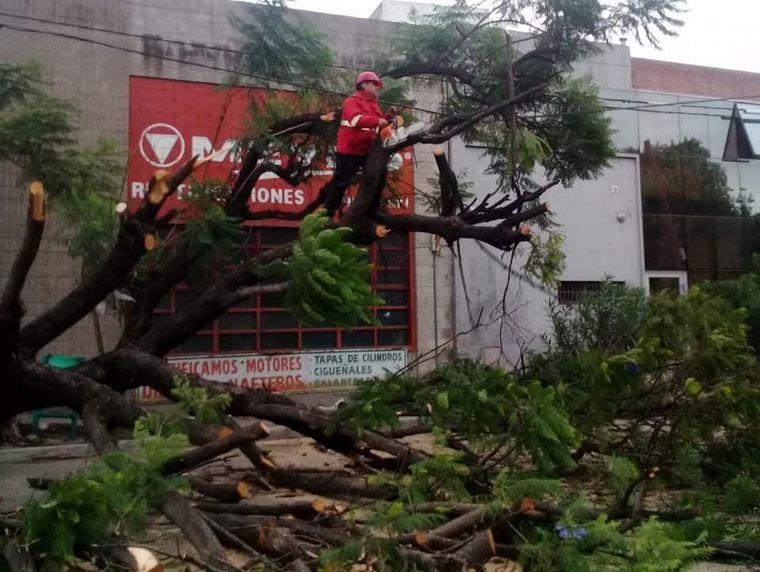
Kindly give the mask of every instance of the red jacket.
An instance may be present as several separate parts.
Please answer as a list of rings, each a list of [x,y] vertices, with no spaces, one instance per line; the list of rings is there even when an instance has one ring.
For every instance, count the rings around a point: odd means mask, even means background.
[[[340,126],[338,130],[337,141],[337,152],[350,155],[365,155],[369,150],[377,134],[380,120],[385,118],[375,96],[366,91],[357,91],[343,101]]]

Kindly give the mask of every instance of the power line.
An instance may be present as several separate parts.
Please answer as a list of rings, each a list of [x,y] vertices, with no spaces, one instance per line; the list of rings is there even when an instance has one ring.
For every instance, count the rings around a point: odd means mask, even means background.
[[[178,45],[186,46],[187,42],[180,40],[168,39],[104,28],[60,21],[37,17],[14,14],[0,11],[0,16],[32,21],[36,22],[110,34],[143,40],[149,40]],[[599,99],[612,102],[642,104],[635,109],[639,110],[657,107],[665,107],[675,105],[681,106],[702,107],[695,104],[735,100],[760,98],[760,94],[718,98],[712,97],[682,102],[660,102],[654,103],[616,98],[600,97]],[[245,52],[231,48],[194,42],[190,46],[237,55],[245,54]],[[343,69],[348,69],[356,71],[365,68],[358,68],[341,64],[331,63],[327,66]],[[627,65],[610,62],[592,62],[596,65],[611,65],[627,67]],[[721,109],[730,111],[730,108],[718,108],[704,107],[708,109]],[[431,110],[419,109],[431,113],[437,113]],[[181,60],[193,66],[193,62]],[[298,87],[304,87],[297,84],[289,84]],[[252,77],[257,78],[254,74],[246,74]],[[347,95],[337,92],[331,92],[340,95]],[[85,38],[78,38],[84,41],[89,39]],[[226,70],[230,73],[239,73],[231,71]],[[267,81],[278,81],[270,79]],[[132,0],[122,0],[130,2]],[[39,32],[43,30],[34,30]]]
[[[260,75],[184,59],[161,55],[147,54],[141,50],[116,45],[102,41],[50,30],[42,30],[9,24],[0,22],[0,27],[15,31],[54,36],[138,55],[233,75],[252,78],[267,83],[274,83],[285,86],[291,86],[295,88],[311,90],[327,94],[348,97],[350,93],[298,83],[291,80],[280,80]],[[694,104],[735,100],[739,97],[724,97],[722,98],[702,98],[684,102],[650,103],[624,107],[604,106],[604,111],[637,111],[651,113],[669,114],[691,116],[715,117],[714,114],[673,110],[665,110],[657,111],[651,108],[672,106],[676,105],[685,106]],[[595,111],[570,111],[554,114],[540,114],[535,117],[550,118],[576,115],[580,113],[591,114],[599,113]],[[405,107],[417,111],[445,117],[448,115],[440,111],[410,105]],[[759,95],[742,96],[742,98],[760,98]],[[392,103],[386,101],[380,103]]]
[[[302,89],[310,90],[326,94],[348,97],[350,93],[299,83],[291,80],[281,80],[238,70],[234,70],[214,65],[168,56],[146,53],[141,50],[116,45],[106,42],[50,30],[42,30],[0,22],[0,29],[4,28],[15,31],[44,35],[48,35],[95,45],[123,52],[172,62],[228,74],[256,79],[268,84],[272,83]],[[405,104],[405,108],[432,114],[446,116],[442,112]],[[379,100],[380,102],[389,104],[394,102]]]
[[[150,35],[138,34],[105,28],[59,21],[38,17],[17,15],[0,11],[0,16],[4,16],[47,24],[69,27],[88,31],[92,31],[143,40],[148,40],[177,45],[186,46],[187,42],[180,40],[168,39]],[[650,102],[620,98],[599,97],[600,100],[621,103],[630,103],[637,104],[636,109],[640,110],[658,107],[679,106],[700,107],[708,109],[731,111],[731,108],[715,108],[696,105],[698,104],[733,100],[738,99],[750,99],[760,97],[760,95],[754,95],[726,98],[706,98],[683,102]],[[192,47],[236,55],[243,55],[244,51],[222,46],[193,42]],[[355,70],[364,69],[340,64],[331,63],[327,66],[343,69]],[[613,62],[595,62],[595,64],[609,64],[613,66]],[[429,113],[437,113],[431,110],[423,110]],[[339,95],[343,94],[332,92]]]
[[[0,16],[10,17],[14,18],[52,25],[68,27],[82,30],[110,34],[118,36],[143,40],[155,41],[182,46],[187,46],[189,43],[182,40],[168,39],[147,34],[138,34],[105,28],[48,19],[30,16],[24,16],[0,11]],[[195,42],[189,44],[194,48],[198,48],[236,55],[240,55],[245,53],[243,51],[218,45],[212,45]],[[333,63],[329,63],[328,66],[337,68],[357,71],[365,68],[358,68],[351,66]]]

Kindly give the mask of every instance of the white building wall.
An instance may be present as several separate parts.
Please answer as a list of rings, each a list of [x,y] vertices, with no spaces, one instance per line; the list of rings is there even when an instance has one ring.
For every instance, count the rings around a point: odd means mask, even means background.
[[[461,259],[455,271],[457,332],[474,331],[457,337],[456,349],[460,353],[511,366],[518,365],[521,353],[541,349],[548,325],[547,312],[550,301],[556,298],[556,292],[539,284],[521,270],[529,245],[521,245],[510,268],[511,256],[486,245],[463,240],[459,245]],[[542,197],[549,205],[564,237],[566,268],[561,278],[570,281],[599,281],[607,277],[637,286],[644,285],[643,247],[637,155],[622,154],[611,161],[610,166],[601,177],[595,180],[578,182],[571,188],[555,187]],[[483,173],[487,164],[480,149],[466,147],[460,140],[455,143],[452,152],[454,171],[459,172],[466,168],[476,196],[483,197],[495,188],[495,177]],[[506,319],[499,319],[506,312]]]

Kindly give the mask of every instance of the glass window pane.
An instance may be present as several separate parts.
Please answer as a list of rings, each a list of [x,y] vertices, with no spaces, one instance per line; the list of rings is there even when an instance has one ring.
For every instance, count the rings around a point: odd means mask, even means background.
[[[207,335],[203,336],[197,335],[186,340],[176,347],[173,353],[211,353],[213,350],[213,344],[212,337]]]
[[[755,156],[760,156],[760,123],[755,122],[751,122],[745,121],[744,124],[753,152]]]
[[[303,346],[305,349],[334,348],[337,346],[337,333],[333,331],[328,332],[303,332]]]
[[[720,163],[708,161],[704,147],[697,140],[686,140],[678,144],[654,144],[646,146],[641,156],[642,192],[643,200],[642,207],[644,213],[705,215],[716,216],[737,216],[743,214],[727,172]]]
[[[294,332],[292,333],[263,333],[261,336],[261,349],[291,349],[298,348],[298,334]]]
[[[219,351],[256,351],[256,334],[236,334],[234,335],[220,335],[218,343]]]
[[[756,266],[753,263],[753,259],[755,255],[760,253],[760,219],[752,217],[744,220],[745,232],[745,247],[743,268],[748,269],[752,269]]]
[[[372,347],[374,344],[374,331],[348,331],[344,330],[342,333],[342,345],[345,347]]]
[[[391,267],[406,266],[409,258],[408,251],[404,250],[392,250],[378,249],[376,260],[376,264],[380,267],[384,267],[386,266]]]
[[[378,342],[380,346],[391,345],[408,345],[408,334],[406,330],[393,330],[391,331],[380,331]]]
[[[281,292],[279,293],[275,293],[261,294],[261,308],[285,308],[285,292]]]
[[[688,260],[689,268],[695,270],[717,268],[717,258],[715,229],[716,223],[719,219],[711,217],[688,217],[685,219],[686,245],[686,252]]]
[[[750,237],[746,235],[746,218],[725,219],[716,219],[715,230],[715,245],[717,261],[717,267],[721,269],[735,270],[744,268],[744,253],[746,249],[745,242]]]
[[[756,161],[737,163],[736,184],[735,190],[740,191],[735,194],[735,199],[743,207],[742,214],[749,215],[755,215],[760,213],[760,162]],[[760,154],[756,148],[755,153]]]
[[[682,237],[681,226],[683,221],[682,217],[658,215],[650,215],[644,214],[643,219],[645,255],[646,269],[651,270],[676,270],[685,269],[680,251]]]
[[[408,272],[405,270],[387,270],[381,267],[376,268],[376,283],[383,284],[406,285],[408,282]]]
[[[678,293],[679,291],[679,279],[676,277],[649,277],[649,288],[651,293],[667,291]]]
[[[386,301],[386,305],[393,306],[406,306],[408,303],[408,294],[406,290],[378,290],[377,294]]]
[[[261,312],[261,329],[275,329],[294,328],[298,326],[297,320],[290,314],[286,312]]]
[[[408,235],[401,233],[390,233],[389,235],[379,241],[379,247],[388,248],[394,247],[399,248],[406,248],[408,244]]]
[[[228,312],[218,319],[219,330],[255,330],[257,327],[257,319],[255,313],[243,312]]]
[[[382,308],[377,311],[377,316],[383,325],[408,325],[408,312],[405,310],[387,310]]]

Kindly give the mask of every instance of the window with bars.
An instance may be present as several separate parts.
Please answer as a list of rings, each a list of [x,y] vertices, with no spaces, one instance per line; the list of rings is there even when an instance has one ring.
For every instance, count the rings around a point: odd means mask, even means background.
[[[570,305],[579,303],[588,295],[601,291],[604,282],[600,281],[561,281],[558,290],[557,298],[560,304]],[[622,281],[612,281],[607,283],[623,285]]]
[[[285,293],[259,294],[233,308],[177,347],[173,354],[262,353],[284,351],[385,347],[408,347],[413,345],[413,321],[414,309],[410,286],[412,268],[410,240],[408,235],[391,234],[370,247],[368,254],[373,265],[371,283],[376,293],[385,301],[384,305],[372,309],[381,325],[357,327],[351,330],[334,327],[308,327],[299,323],[284,307]],[[298,229],[293,227],[251,227],[250,237],[242,257],[254,255],[287,243],[297,238]],[[186,286],[180,286],[165,299],[156,311],[155,320],[165,319],[198,295]]]

